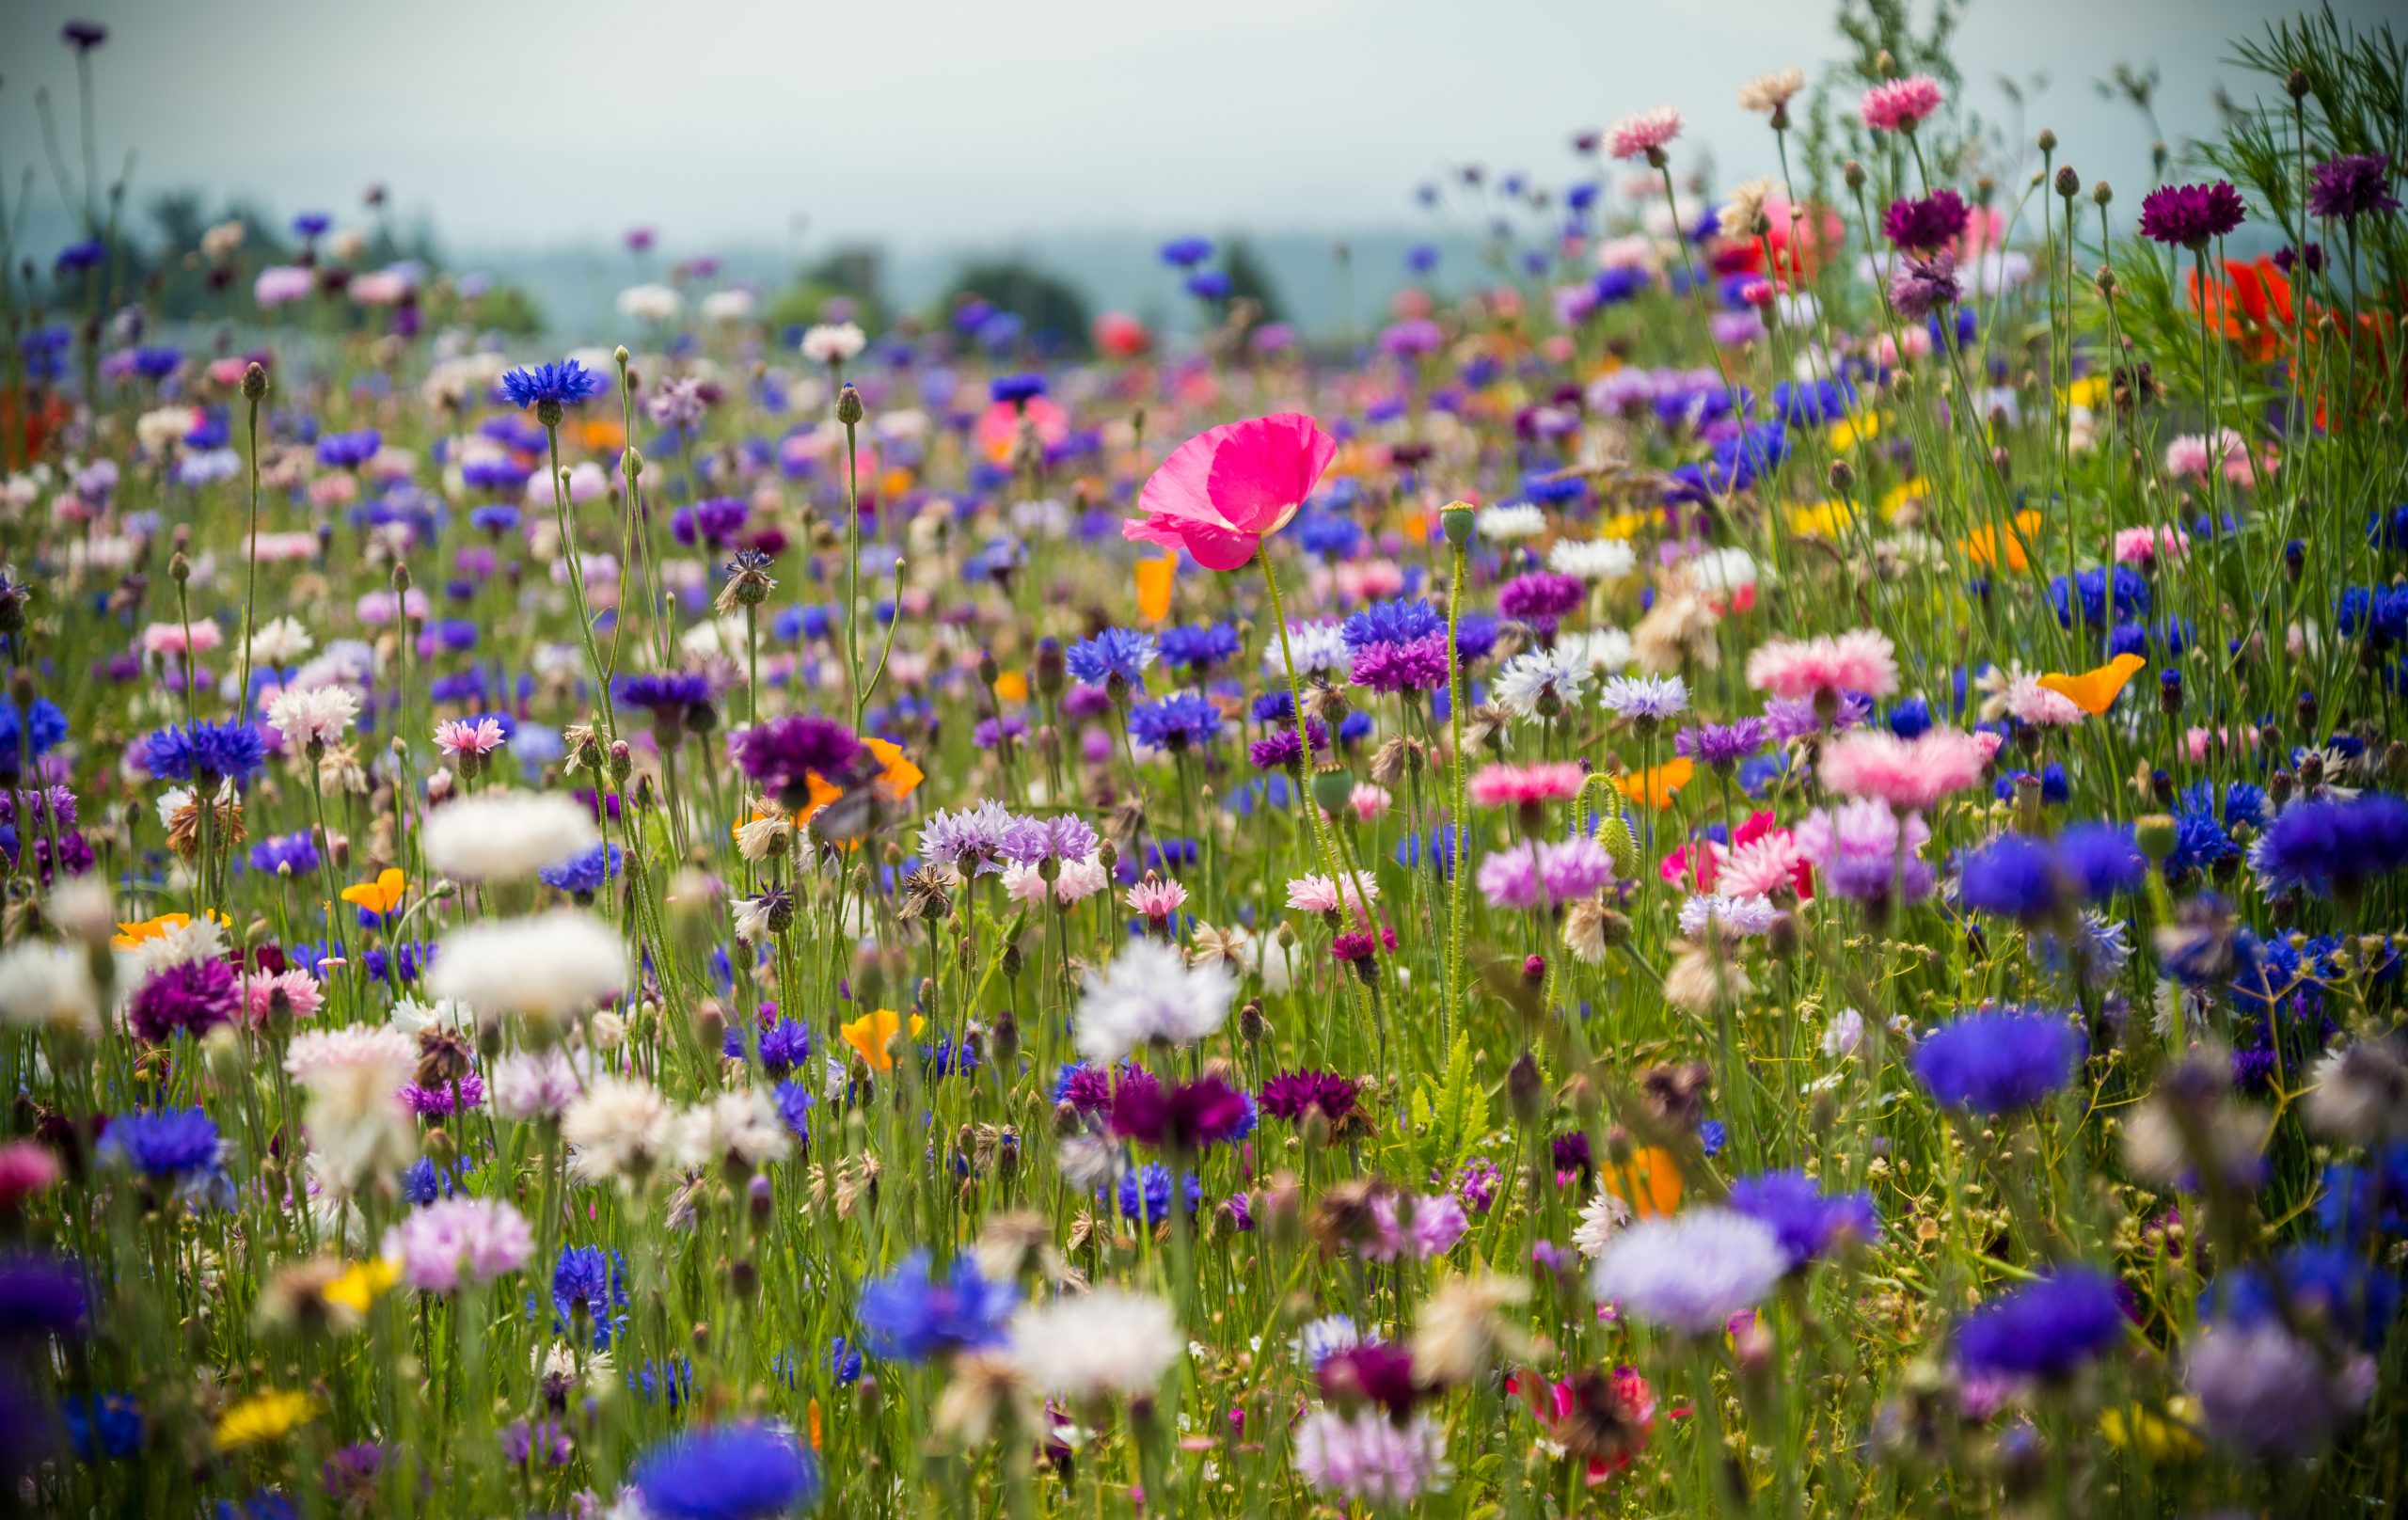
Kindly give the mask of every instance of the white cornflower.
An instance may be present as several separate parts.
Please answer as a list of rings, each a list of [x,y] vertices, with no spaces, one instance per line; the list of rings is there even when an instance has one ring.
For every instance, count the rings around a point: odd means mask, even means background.
[[[1603,1255],[1613,1236],[1630,1222],[1631,1211],[1627,1203],[1613,1194],[1601,1189],[1582,1210],[1571,1238],[1584,1259],[1594,1261]]]
[[[1726,1208],[1708,1206],[1689,1209],[1674,1216],[1645,1219],[1618,1233],[1597,1262],[1592,1283],[1597,1299],[1618,1303],[1628,1316],[1640,1322],[1694,1335],[1719,1334],[1732,1316],[1762,1302],[1788,1270],[1788,1258],[1770,1226]]]
[[[1723,596],[1734,595],[1742,590],[1772,579],[1772,576],[1743,548],[1726,547],[1703,551],[1683,562],[1692,585],[1702,592]]]
[[[411,1067],[386,1057],[324,1068],[309,1084],[304,1126],[309,1143],[309,1164],[322,1184],[345,1196],[358,1193],[372,1181],[396,1174],[415,1158],[418,1149],[416,1121],[399,1093]]]
[[[805,332],[800,341],[800,350],[806,358],[819,364],[839,364],[850,361],[862,353],[867,342],[866,335],[857,324],[815,325]]]
[[[1743,109],[1761,115],[1772,115],[1783,108],[1806,86],[1803,69],[1792,67],[1761,74],[1741,87],[1736,100]]]
[[[1776,188],[1769,177],[1761,177],[1734,185],[1719,214],[1718,230],[1726,238],[1752,241],[1757,237],[1762,223],[1766,221],[1765,207]]]
[[[630,1188],[667,1155],[671,1124],[670,1109],[658,1091],[640,1077],[604,1076],[596,1079],[582,1095],[568,1105],[562,1116],[562,1134],[571,1148],[571,1171],[579,1180],[594,1182],[616,1180]]]
[[[1604,538],[1598,539],[1560,539],[1550,548],[1546,559],[1549,569],[1592,582],[1617,578],[1631,573],[1636,565],[1636,552],[1625,539]]]
[[[314,639],[304,625],[296,618],[286,616],[274,619],[254,630],[249,645],[251,657],[255,661],[278,666],[293,664],[308,655],[314,646]]]
[[[1541,715],[1544,705],[1557,711],[1576,704],[1591,674],[1589,665],[1569,660],[1560,649],[1529,649],[1510,658],[1499,670],[1493,687],[1493,698],[1516,718],[1528,720]]]
[[[1316,673],[1341,672],[1351,669],[1352,656],[1338,622],[1323,620],[1288,625],[1287,642],[1292,649],[1299,677]],[[1288,668],[1281,640],[1275,631],[1268,639],[1263,658],[1265,670],[1274,675],[1286,673]]]
[[[305,746],[313,741],[330,746],[340,741],[361,712],[359,700],[346,686],[331,684],[304,687],[296,684],[284,687],[269,701],[266,711],[267,723],[284,735],[294,746]]]
[[[97,991],[87,953],[81,947],[40,942],[24,942],[0,955],[0,1023],[18,1029],[97,1035],[102,1029]]]
[[[1685,680],[1678,676],[1642,676],[1609,678],[1599,689],[1599,703],[1608,710],[1623,718],[1657,722],[1665,721],[1687,709],[1690,701]]]
[[[564,909],[529,917],[472,923],[446,933],[424,984],[430,996],[458,998],[484,1016],[519,1015],[549,1021],[562,1021],[622,990],[630,980],[626,948],[619,934],[600,918],[579,910]]]
[[[389,1026],[356,1025],[306,1031],[292,1037],[283,1067],[296,1083],[306,1087],[314,1086],[341,1071],[361,1067],[379,1069],[390,1076],[393,1087],[409,1080],[419,1057],[417,1040]]]
[[[496,1059],[490,1067],[487,1084],[494,1113],[504,1120],[520,1121],[560,1114],[582,1092],[584,1083],[565,1049],[556,1046],[540,1051],[509,1053]]]
[[[1547,524],[1545,511],[1535,504],[1525,502],[1511,502],[1486,506],[1479,510],[1474,523],[1480,537],[1492,542],[1504,543],[1515,542],[1536,536],[1546,530]]]
[[[671,1149],[681,1164],[697,1167],[714,1164],[732,1156],[753,1167],[784,1159],[790,1153],[793,1138],[769,1097],[760,1088],[744,1088],[721,1093],[709,1101],[681,1111],[671,1123]]]
[[[1105,1285],[1085,1293],[1022,1308],[1011,1322],[1008,1358],[1034,1387],[1077,1399],[1151,1395],[1186,1347],[1170,1305],[1159,1297]]]
[[[428,1028],[438,1028],[466,1033],[474,1031],[476,1024],[475,1011],[466,1004],[454,999],[423,1000],[405,996],[397,1001],[389,1016],[389,1021],[393,1028],[414,1038]]]
[[[1737,896],[1718,893],[1689,897],[1681,909],[1679,923],[1683,937],[1695,940],[1704,933],[1709,923],[1719,926],[1727,934],[1744,937],[1759,936],[1769,932],[1779,912],[1766,897],[1754,895]]]
[[[589,810],[562,793],[499,792],[464,798],[431,812],[420,832],[420,842],[428,867],[458,880],[478,882],[523,879],[588,852],[600,841]]]
[[[737,288],[710,293],[703,297],[699,305],[700,315],[706,324],[717,325],[738,323],[751,319],[756,306],[756,297],[751,290]]]
[[[616,305],[619,314],[632,321],[649,323],[666,323],[675,320],[683,308],[683,298],[675,289],[658,283],[643,283],[621,291]]]
[[[1629,634],[1619,628],[1607,627],[1559,633],[1556,641],[1556,652],[1569,661],[1599,674],[1615,673],[1626,669],[1635,657],[1635,645]]]
[[[1222,1027],[1237,987],[1228,969],[1219,965],[1190,967],[1179,948],[1149,940],[1133,942],[1106,967],[1087,974],[1077,1021],[1077,1047],[1084,1057],[1099,1065],[1110,1064],[1149,1043],[1178,1045],[1197,1041]]]
[[[1323,1362],[1339,1352],[1351,1349],[1361,1343],[1361,1332],[1351,1318],[1339,1312],[1307,1322],[1291,1343],[1292,1349],[1307,1370],[1317,1370]]]

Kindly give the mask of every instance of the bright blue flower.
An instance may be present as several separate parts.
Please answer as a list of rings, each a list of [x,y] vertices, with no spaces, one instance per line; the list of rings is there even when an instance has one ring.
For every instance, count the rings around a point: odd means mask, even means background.
[[[1902,698],[1893,705],[1886,720],[1890,731],[1899,738],[1912,740],[1933,727],[1933,718],[1927,702],[1920,696]]]
[[[1163,261],[1174,267],[1192,268],[1212,257],[1214,250],[1214,244],[1207,238],[1191,236],[1174,240],[1164,245],[1159,252]]]
[[[957,1257],[943,1277],[936,1275],[927,1251],[914,1251],[886,1275],[864,1286],[857,1307],[870,1351],[879,1356],[918,1362],[954,1351],[999,1345],[1006,1338],[1006,1324],[1020,1297],[1014,1283],[987,1281],[969,1256]]]
[[[1046,393],[1047,384],[1043,375],[1032,372],[996,377],[990,384],[990,398],[997,403],[1021,405]]]
[[[764,1425],[744,1423],[689,1432],[649,1449],[629,1469],[629,1481],[641,1496],[645,1513],[659,1520],[771,1520],[815,1504],[821,1486],[814,1457],[795,1435]]]
[[[501,378],[500,390],[513,405],[522,409],[545,404],[577,404],[599,395],[607,388],[604,378],[573,358],[510,370]]]
[[[1169,1169],[1160,1163],[1150,1163],[1122,1175],[1117,1190],[1117,1204],[1124,1218],[1154,1225],[1169,1220],[1173,1182]],[[1190,1214],[1195,1212],[1200,1200],[1201,1184],[1194,1175],[1184,1177],[1185,1208]]]
[[[13,701],[0,696],[0,767],[17,768],[27,757],[40,757],[66,738],[70,728],[64,713],[47,698],[35,696],[30,703],[28,714],[22,715]]]
[[[1200,672],[1236,657],[1243,645],[1237,630],[1227,623],[1176,626],[1164,630],[1158,637],[1159,654],[1165,664],[1175,669]]]
[[[2115,1278],[2094,1269],[2077,1265],[2059,1269],[1980,1304],[1958,1323],[1953,1340],[1957,1362],[1968,1371],[2003,1376],[2064,1378],[2114,1347],[2127,1333],[2128,1322]]]
[[[568,1336],[580,1318],[591,1326],[594,1350],[606,1350],[615,1331],[626,1324],[630,1299],[626,1261],[617,1250],[563,1246],[557,1261],[551,1286],[555,1335]]]
[[[2057,866],[2088,904],[2102,904],[2117,894],[2138,891],[2146,879],[2148,865],[2128,827],[2104,821],[2069,824],[2055,839]]]
[[[220,1132],[200,1106],[184,1109],[136,1110],[111,1119],[99,1145],[103,1154],[119,1159],[138,1172],[150,1178],[183,1180],[216,1166],[220,1149]]]
[[[563,863],[539,869],[538,879],[557,889],[574,894],[588,895],[599,891],[606,881],[619,874],[622,847],[615,844],[597,844],[590,849]]]
[[[810,1090],[799,1082],[788,1081],[777,1083],[772,1090],[772,1100],[782,1120],[800,1145],[807,1147],[810,1139],[809,1113],[816,1100]]]
[[[61,1405],[60,1415],[75,1454],[83,1461],[123,1460],[135,1456],[142,1449],[146,1426],[139,1408],[129,1394],[105,1394],[97,1396],[70,1396]]]
[[[1231,293],[1232,286],[1228,275],[1218,270],[1200,269],[1190,274],[1185,282],[1185,291],[1192,296],[1203,301],[1216,301],[1225,299]]]
[[[1133,705],[1128,716],[1129,733],[1134,742],[1173,752],[1202,748],[1218,736],[1222,724],[1219,709],[1211,701],[1196,693],[1181,691],[1156,702]]]
[[[1870,1194],[1859,1192],[1825,1195],[1813,1180],[1797,1171],[1777,1171],[1734,1180],[1726,1201],[1733,1210],[1759,1220],[1774,1230],[1794,1269],[1825,1255],[1847,1238],[1869,1243],[1878,1234],[1878,1218]]]
[[[2387,794],[2367,794],[2353,799],[2305,801],[2287,808],[2272,821],[2251,850],[2250,863],[2270,896],[2297,887],[2318,897],[2354,895],[2370,879],[2398,870],[2408,862],[2408,801]]]
[[[1348,616],[1341,627],[1341,636],[1351,653],[1380,644],[1402,644],[1446,635],[1446,619],[1431,603],[1418,598],[1397,597],[1375,601]]]
[[[2052,917],[2064,906],[2063,882],[2054,852],[2045,841],[2013,832],[2001,835],[1966,858],[1961,868],[1959,895],[1967,909],[2035,924]]]
[[[1909,1065],[1941,1104],[1993,1116],[2034,1106],[2070,1082],[2083,1054],[2083,1039],[2065,1019],[2052,1012],[2004,1008],[1966,1013],[1932,1032],[1911,1053]]]
[[[838,1387],[848,1387],[858,1381],[863,1370],[863,1359],[859,1350],[848,1343],[847,1337],[837,1336],[832,1338],[829,1360],[832,1375]]]
[[[1158,657],[1158,647],[1152,635],[1117,627],[1108,628],[1094,637],[1072,643],[1065,653],[1066,669],[1074,679],[1088,685],[1103,685],[1116,676],[1139,693],[1145,690],[1143,673]]]
[[[144,741],[143,763],[154,777],[164,780],[184,781],[230,779],[242,784],[265,766],[265,745],[258,730],[248,723],[202,721],[184,725],[175,725],[156,731]]]

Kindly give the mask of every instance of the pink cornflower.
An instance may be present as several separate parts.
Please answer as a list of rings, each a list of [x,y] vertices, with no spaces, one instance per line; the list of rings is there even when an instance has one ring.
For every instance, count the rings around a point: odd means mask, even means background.
[[[373,591],[360,596],[356,605],[356,612],[361,622],[371,625],[389,625],[404,613],[411,622],[422,624],[429,615],[430,604],[424,592],[414,587],[400,595],[389,590]]]
[[[1185,904],[1188,895],[1183,885],[1175,880],[1164,880],[1149,871],[1144,879],[1130,889],[1126,896],[1127,906],[1157,926],[1163,925]]]
[[[447,754],[456,757],[466,755],[485,756],[506,743],[506,736],[497,719],[487,717],[472,722],[463,720],[447,720],[437,723],[434,732],[435,742]]]
[[[1716,889],[1729,895],[1767,897],[1784,886],[1796,891],[1801,901],[1812,896],[1812,864],[1787,830],[1777,830],[1732,848],[1720,860]]]
[[[2239,433],[2229,428],[2220,430],[2214,440],[2200,435],[2179,435],[2168,444],[2164,456],[2165,474],[2176,480],[2204,478],[2212,465],[2219,467],[2226,481],[2239,485],[2251,483],[2253,467],[2246,443]],[[2265,461],[2265,468],[2272,469],[2271,456]]]
[[[1358,783],[1352,788],[1347,804],[1359,822],[1371,822],[1385,815],[1392,803],[1392,795],[1385,788],[1370,783]]]
[[[1208,569],[1228,571],[1246,564],[1262,538],[1286,527],[1309,496],[1337,451],[1338,443],[1309,415],[1287,413],[1216,427],[1190,439],[1171,453],[1148,481],[1137,502],[1143,516],[1123,522],[1124,538],[1184,550]]]
[[[1335,882],[1327,876],[1309,874],[1291,880],[1288,884],[1286,906],[1291,910],[1327,915],[1337,914],[1342,901],[1354,901],[1356,915],[1368,922],[1369,912],[1365,903],[1378,901],[1379,890],[1376,882],[1367,875],[1360,879],[1361,898],[1357,898],[1355,879],[1350,875]]]
[[[247,975],[243,982],[246,1021],[252,1027],[262,1027],[279,1013],[292,1020],[304,1021],[314,1018],[323,1004],[323,992],[318,982],[307,970],[292,969],[271,975]]]
[[[2118,530],[2113,537],[2113,556],[2116,562],[2145,568],[2161,557],[2175,558],[2187,554],[2189,547],[2188,534],[2177,527],[2165,525],[2152,529],[2145,527]]]
[[[261,562],[286,562],[309,560],[319,552],[319,542],[314,534],[302,531],[261,532],[251,541],[252,559]]]
[[[1879,84],[1867,90],[1861,102],[1860,112],[1864,124],[1876,132],[1890,131],[1911,134],[1918,124],[1935,115],[1944,101],[1941,85],[1928,75],[1916,75]]]
[[[1481,807],[1533,807],[1576,797],[1588,777],[1576,763],[1560,762],[1520,765],[1489,764],[1474,774],[1467,783],[1469,800]]]
[[[483,1284],[525,1266],[535,1247],[529,1223],[517,1210],[505,1202],[487,1198],[455,1197],[437,1201],[412,1212],[388,1229],[383,1241],[382,1255],[400,1260],[403,1280],[415,1290],[448,1294],[470,1285]]]
[[[1936,728],[1909,741],[1879,730],[1860,729],[1843,735],[1825,750],[1818,773],[1824,786],[1838,795],[1879,800],[1901,811],[1927,809],[1950,794],[1977,784],[1997,748],[1998,736]]]
[[[223,632],[214,621],[202,620],[190,625],[189,629],[182,623],[155,623],[145,626],[141,638],[144,654],[153,657],[179,657],[215,650],[222,644]]]
[[[1850,691],[1876,699],[1894,694],[1900,675],[1892,641],[1875,630],[1859,629],[1834,636],[1820,635],[1804,640],[1770,639],[1751,652],[1745,671],[1749,687],[1775,697],[1793,700],[1830,699]]]
[[[2085,715],[2081,706],[2066,695],[2041,686],[2037,674],[2019,672],[2009,682],[2004,696],[2005,711],[2018,720],[2037,727],[2070,726],[2081,722]]]
[[[61,1174],[55,1154],[46,1146],[31,1141],[15,1141],[0,1147],[0,1213],[12,1213],[20,1210],[28,1198],[55,1185]]]
[[[1680,135],[1684,119],[1676,106],[1662,106],[1624,119],[1611,129],[1608,139],[1609,152],[1617,160],[1629,160],[1645,157],[1653,164],[1666,146]]]

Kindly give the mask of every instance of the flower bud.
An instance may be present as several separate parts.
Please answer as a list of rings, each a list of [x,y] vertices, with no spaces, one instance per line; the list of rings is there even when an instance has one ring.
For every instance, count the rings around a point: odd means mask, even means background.
[[[835,411],[836,420],[842,424],[850,427],[860,423],[865,415],[864,408],[856,388],[849,382],[843,386],[836,403]]]
[[[268,393],[269,382],[267,372],[261,364],[255,361],[247,366],[242,378],[241,387],[242,393],[246,400],[255,404]]]
[[[1440,517],[1442,530],[1449,544],[1459,549],[1466,546],[1472,540],[1476,519],[1475,509],[1467,502],[1456,499],[1441,509]]]

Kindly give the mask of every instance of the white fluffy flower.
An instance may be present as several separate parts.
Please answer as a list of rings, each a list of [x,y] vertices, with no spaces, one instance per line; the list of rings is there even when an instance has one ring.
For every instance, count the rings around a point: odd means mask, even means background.
[[[1012,1321],[1008,1357],[1032,1385],[1045,1391],[1083,1399],[1113,1395],[1140,1396],[1152,1394],[1185,1346],[1170,1304],[1156,1296],[1105,1285],[1089,1292],[1023,1308]]]
[[[669,1145],[672,1116],[666,1101],[653,1085],[640,1077],[604,1076],[596,1080],[563,1113],[562,1133],[572,1148],[571,1172],[581,1180],[594,1182],[615,1180],[631,1185],[665,1157]]]
[[[723,1092],[711,1100],[682,1111],[671,1123],[671,1148],[681,1164],[697,1167],[712,1164],[733,1156],[754,1167],[783,1159],[791,1151],[792,1136],[767,1093],[755,1087]]]
[[[1779,913],[1766,897],[1759,895],[1735,895],[1719,893],[1692,895],[1684,903],[1678,919],[1683,937],[1695,940],[1705,932],[1709,924],[1718,925],[1725,934],[1751,938],[1769,932]]]
[[[850,361],[865,348],[867,340],[864,331],[855,323],[815,325],[804,333],[800,347],[804,357],[822,364],[838,364]]]
[[[738,288],[710,293],[703,297],[699,307],[701,318],[707,324],[723,325],[742,322],[751,318],[755,309],[756,299],[752,292]]]
[[[1493,698],[1515,717],[1526,720],[1538,715],[1541,701],[1550,695],[1567,707],[1576,702],[1592,673],[1585,660],[1576,663],[1560,649],[1531,649],[1513,657],[1500,668],[1492,689]]]
[[[1287,642],[1292,649],[1299,677],[1315,673],[1348,671],[1351,667],[1352,654],[1343,638],[1341,625],[1334,621],[1316,621],[1288,625]],[[1266,671],[1273,674],[1284,674],[1288,668],[1280,639],[1275,631],[1268,641],[1263,659]]]
[[[1603,1255],[1613,1236],[1631,1221],[1631,1211],[1626,1202],[1613,1194],[1601,1189],[1583,1209],[1572,1235],[1573,1243],[1585,1259],[1594,1261]]]
[[[0,955],[0,1022],[13,1028],[94,1035],[100,1031],[99,993],[91,974],[89,956],[82,947],[26,941]]]
[[[683,299],[673,288],[658,283],[643,283],[621,291],[616,303],[618,312],[632,321],[650,323],[667,323],[674,320],[682,309]]]
[[[1550,548],[1546,561],[1550,570],[1589,581],[1612,579],[1630,574],[1636,566],[1636,552],[1626,540],[1611,538],[1558,540]]]
[[[447,933],[424,984],[430,996],[458,998],[485,1016],[519,1015],[561,1021],[623,990],[630,979],[625,942],[604,920],[583,910],[565,909],[529,917],[472,923]]]
[[[1640,1322],[1695,1335],[1719,1334],[1732,1315],[1760,1304],[1788,1269],[1788,1258],[1770,1226],[1724,1207],[1691,1208],[1675,1216],[1646,1219],[1618,1233],[1597,1262],[1592,1286],[1599,1301],[1618,1302],[1627,1315]]]
[[[286,686],[270,700],[266,711],[267,722],[297,746],[314,741],[329,745],[338,742],[361,712],[358,698],[345,686],[331,684],[306,687],[294,684]]]
[[[1114,1063],[1147,1043],[1187,1044],[1210,1036],[1225,1022],[1237,986],[1227,969],[1219,965],[1190,967],[1179,948],[1150,940],[1132,942],[1107,967],[1088,973],[1077,1021],[1077,1046],[1084,1057],[1100,1065]]]
[[[389,1016],[390,1024],[404,1035],[415,1037],[428,1028],[441,1028],[463,1032],[472,1031],[476,1024],[475,1011],[466,1004],[454,999],[437,999],[422,1001],[414,997],[404,997],[396,1003]]]
[[[1568,661],[1600,674],[1615,673],[1626,669],[1635,657],[1635,646],[1630,635],[1620,628],[1607,627],[1559,633],[1555,645],[1557,653]]]
[[[599,841],[590,811],[562,793],[499,792],[466,798],[431,812],[420,837],[429,868],[463,881],[506,880],[530,877],[545,867],[561,864],[591,850]]]
[[[277,666],[292,665],[306,657],[314,646],[314,639],[304,625],[296,618],[286,616],[274,619],[255,629],[250,641],[250,653],[253,660]]]
[[[409,1036],[388,1026],[356,1025],[337,1028],[309,1030],[293,1037],[286,1052],[285,1069],[301,1086],[313,1087],[345,1070],[363,1068],[382,1071],[395,1088],[410,1078],[418,1059],[418,1043]]]
[[[1492,542],[1514,542],[1536,536],[1545,530],[1547,525],[1545,512],[1535,504],[1525,502],[1510,502],[1487,506],[1479,510],[1475,521],[1476,530],[1481,537]]]
[[[577,1067],[564,1049],[556,1046],[536,1052],[518,1052],[502,1055],[493,1063],[487,1084],[495,1115],[515,1122],[559,1114],[578,1097],[584,1085]]]

